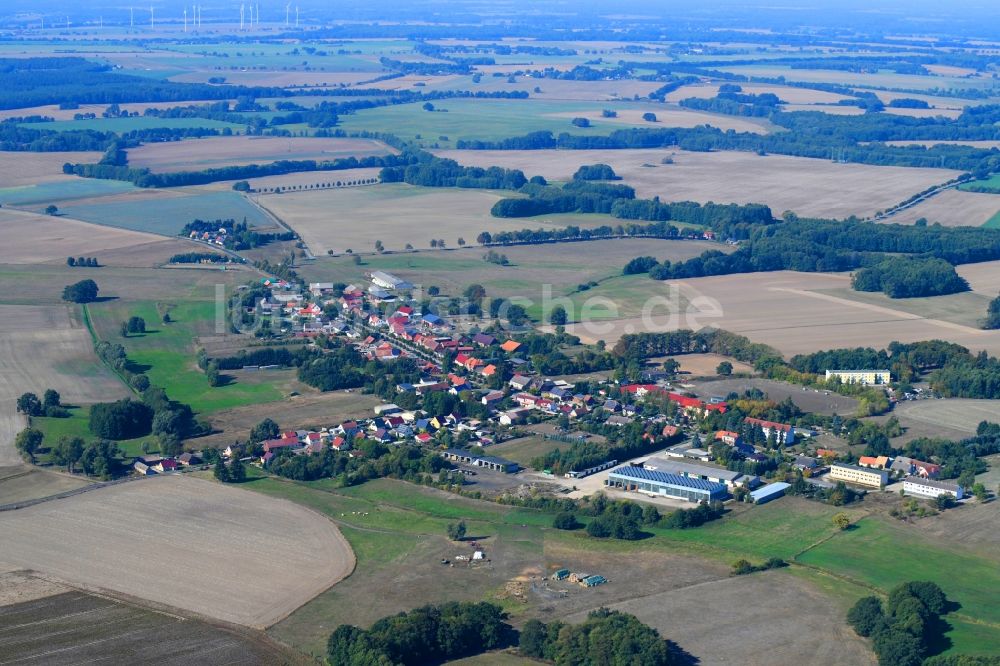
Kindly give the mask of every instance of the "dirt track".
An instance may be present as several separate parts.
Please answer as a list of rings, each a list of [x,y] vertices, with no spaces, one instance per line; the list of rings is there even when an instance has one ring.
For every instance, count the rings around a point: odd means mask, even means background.
[[[89,589],[104,589],[244,626],[267,627],[354,571],[355,559],[351,548],[330,520],[290,502],[187,476],[162,476],[110,487],[70,498],[0,514],[0,563],[38,570],[44,574]]]

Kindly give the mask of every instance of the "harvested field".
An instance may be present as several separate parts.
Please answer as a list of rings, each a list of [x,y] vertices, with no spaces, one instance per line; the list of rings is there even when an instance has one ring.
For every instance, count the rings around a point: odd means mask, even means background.
[[[21,465],[21,460],[13,445],[14,437],[25,425],[22,416],[16,413],[16,398],[27,390],[40,395],[48,388],[56,389],[67,404],[115,399],[127,395],[127,389],[96,359],[88,332],[80,320],[78,306],[0,305],[0,466]]]
[[[545,285],[550,285],[552,294],[556,296],[576,290],[580,283],[620,275],[622,265],[636,256],[652,254],[663,260],[680,261],[723,246],[705,241],[684,241],[645,239],[618,239],[611,240],[503,247],[498,249],[511,261],[511,266],[501,266],[483,261],[481,247],[458,250],[366,256],[362,266],[355,265],[348,257],[325,259],[303,267],[302,271],[305,278],[311,281],[359,282],[365,279],[365,271],[386,270],[425,287],[436,285],[447,295],[460,295],[468,285],[475,282],[488,285],[490,295],[527,299],[526,307],[534,307],[540,311]],[[537,221],[530,222],[522,219],[522,223],[537,227]],[[561,221],[565,216],[552,216]]]
[[[0,210],[0,232],[5,240],[0,247],[0,263],[11,264],[33,264],[57,261],[64,264],[68,256],[97,256],[104,264],[106,251],[122,250],[148,244],[165,242],[162,238],[155,235],[97,225],[62,217],[43,215],[5,208]]]
[[[765,573],[705,582],[677,590],[662,592],[610,605],[614,609],[633,614],[706,664],[728,664],[738,651],[740,663],[757,665],[772,664],[836,663],[872,665],[876,663],[866,641],[855,634],[845,623],[843,609],[805,581],[780,570]],[[564,618],[571,623],[585,620],[584,612]],[[753,604],[743,603],[744,599],[753,599]],[[712,631],[705,631],[706,626],[714,627]]]
[[[992,299],[1000,292],[1000,261],[962,265],[957,267],[957,272],[968,281],[973,291]]]
[[[787,104],[782,107],[782,110],[788,112],[811,111],[817,111],[832,115],[861,115],[865,113],[865,110],[857,106],[835,105],[793,104]]]
[[[987,193],[968,192],[955,189],[948,189],[918,204],[889,217],[884,222],[907,224],[912,223],[921,218],[925,218],[930,224],[939,223],[944,226],[982,226],[1000,210],[1000,195]]]
[[[710,325],[746,335],[755,341],[772,345],[788,356],[831,348],[862,346],[882,347],[894,340],[906,342],[934,339],[946,339],[976,350],[984,349],[994,354],[1000,353],[1000,332],[980,330],[971,326],[918,313],[922,305],[911,301],[929,301],[936,311],[944,310],[952,297],[892,300],[875,294],[860,294],[871,302],[858,299],[859,292],[849,291],[847,274],[816,274],[783,271],[693,279],[680,282],[681,293],[692,306],[680,318],[680,327],[696,329]],[[653,330],[672,330],[668,323],[633,318],[600,323],[604,328],[597,332],[594,326],[568,325],[567,330],[588,342],[602,337],[610,345],[624,333]],[[983,298],[967,293],[954,296],[962,298]]]
[[[624,182],[636,188],[637,196],[647,198],[658,196],[667,200],[727,203],[762,203],[770,205],[776,216],[789,209],[805,216],[840,218],[852,215],[869,216],[935,184],[942,183],[958,175],[958,171],[834,163],[826,160],[770,155],[762,157],[754,153],[733,151],[695,152],[667,149],[635,150],[455,151],[434,151],[439,155],[472,166],[498,166],[522,169],[528,175],[539,173],[549,179],[568,180],[580,165],[603,163],[611,165]],[[660,162],[668,156],[674,164],[664,165]],[[845,191],[852,192],[852,197],[843,197]]]
[[[602,81],[579,81],[552,79],[541,81],[531,78],[521,78],[511,85],[506,78],[496,77],[484,77],[479,84],[475,84],[475,90],[498,91],[502,90],[507,91],[520,90],[528,92],[533,99],[547,100],[596,101],[612,101],[631,98],[635,95],[645,97],[661,85],[656,82],[632,80]],[[445,87],[467,90],[471,88],[471,77],[464,77]],[[542,88],[540,93],[533,92],[536,86]],[[397,79],[381,85],[393,83]]]
[[[62,174],[63,163],[96,163],[101,157],[101,152],[49,152],[41,153],[0,151],[0,182],[5,188],[32,185],[37,183],[68,180],[76,178]]]
[[[674,358],[680,365],[679,373],[696,377],[701,376],[715,376],[718,365],[725,360],[732,364],[734,373],[754,373],[753,366],[722,355],[710,353],[704,354],[683,354]]]
[[[372,414],[375,406],[384,402],[376,396],[353,392],[349,394],[341,391],[292,396],[272,408],[266,405],[252,405],[216,411],[211,414],[213,433],[190,441],[189,445],[193,448],[215,447],[223,448],[235,440],[246,441],[251,427],[262,419],[269,416],[281,424],[282,428],[295,430],[335,425],[343,421]],[[301,386],[302,391],[312,391],[309,387]]]
[[[33,107],[0,110],[0,120],[4,120],[14,117],[22,117],[34,115],[47,116],[57,120],[73,120],[75,115],[93,113],[99,116],[108,109],[108,104],[81,104],[75,109],[60,109],[58,105],[53,104]],[[122,103],[118,105],[122,111],[135,112],[141,115],[148,109],[162,109],[180,106],[209,104],[217,103],[217,100],[203,100],[199,101],[179,101],[144,103]],[[68,159],[63,161],[94,162],[100,159],[101,153],[92,153],[97,157],[87,160],[74,160]],[[73,153],[43,153],[42,155],[50,155],[71,154]],[[77,53],[81,57],[89,57],[82,53]]]
[[[985,503],[970,500],[955,509],[946,511],[922,521],[915,527],[923,533],[929,533],[942,539],[979,547],[1000,549],[1000,508],[996,500]],[[986,475],[979,475],[976,480],[984,483],[990,492],[995,492],[997,483],[988,484]],[[995,467],[999,461],[994,458],[993,463]]]
[[[0,561],[27,567],[87,588],[105,589],[237,624],[262,627],[272,625],[353,571],[354,553],[331,521],[293,504],[188,476],[161,476],[109,487],[64,500],[52,501],[0,515],[0,527],[6,536],[0,546]],[[67,533],[75,534],[72,544],[65,542]]]
[[[353,85],[372,78],[374,72],[378,72],[380,68],[377,62],[364,71],[347,72],[333,71],[328,72],[314,71],[225,71],[226,83],[232,85],[275,87],[296,87],[339,86],[340,84]],[[206,69],[184,73],[170,78],[171,81],[193,83],[207,83],[209,79],[219,75],[218,70]]]
[[[858,403],[855,399],[830,392],[818,391],[782,382],[765,379],[733,379],[697,382],[694,392],[702,398],[725,397],[731,392],[742,393],[753,388],[758,389],[766,393],[769,399],[779,403],[790,397],[792,402],[804,411],[828,415],[834,414],[849,415],[856,411]],[[683,361],[684,355],[677,359]]]
[[[709,125],[724,130],[733,130],[737,132],[766,133],[768,124],[763,121],[688,109],[681,107],[660,106],[641,108],[625,108],[617,110],[617,117],[605,118],[600,109],[581,111],[572,111],[546,114],[551,117],[571,119],[577,117],[586,118],[592,122],[604,122],[624,124],[630,126],[691,128],[703,125]],[[643,119],[643,114],[650,111],[656,114],[656,122],[648,122]]]
[[[956,140],[947,141],[941,140],[928,141],[908,140],[901,140],[897,141],[887,141],[886,144],[892,146],[904,146],[917,145],[927,147],[942,145],[953,146],[951,145],[966,146],[985,149],[1000,148],[1000,141],[990,140],[972,140],[968,141]]]
[[[118,663],[169,664],[190,663],[237,664],[285,664],[306,663],[302,657],[258,634],[231,628],[216,627],[198,620],[144,608],[129,602],[72,589],[24,572],[0,575],[0,587],[26,599],[0,605],[0,663],[37,664],[73,664],[106,661]]]
[[[918,118],[924,118],[943,117],[952,119],[957,118],[961,115],[962,111],[959,109],[953,109],[933,108],[929,109],[907,108],[896,108],[887,106],[884,110],[885,113]]]
[[[894,413],[904,427],[909,427],[912,423],[921,424],[935,428],[946,428],[968,436],[974,435],[978,423],[985,420],[996,421],[1000,413],[1000,402],[995,400],[977,399],[950,399],[928,399],[902,402],[896,406]]]
[[[354,156],[359,157],[388,154],[394,151],[382,143],[367,139],[243,136],[211,137],[169,142],[151,143],[129,150],[129,165],[139,168],[148,168],[154,172],[193,171],[232,165],[260,164],[283,160],[329,160]]]
[[[18,467],[0,467],[0,505],[8,504],[42,498],[89,485],[90,481],[83,477],[43,469],[26,465]]]

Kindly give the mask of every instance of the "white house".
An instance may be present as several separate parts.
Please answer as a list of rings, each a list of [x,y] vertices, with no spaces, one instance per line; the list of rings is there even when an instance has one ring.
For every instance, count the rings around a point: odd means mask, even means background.
[[[935,498],[942,494],[949,495],[958,500],[962,499],[964,495],[963,489],[960,485],[916,476],[909,476],[904,479],[903,488],[905,494],[923,497]]]

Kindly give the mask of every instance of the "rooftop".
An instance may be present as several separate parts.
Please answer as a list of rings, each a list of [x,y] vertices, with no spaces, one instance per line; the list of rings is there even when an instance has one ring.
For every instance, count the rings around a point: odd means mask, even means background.
[[[632,465],[626,465],[614,469],[609,472],[609,477],[613,475],[632,479],[656,482],[681,487],[703,490],[713,492],[726,491],[725,485],[719,483],[651,470]]]

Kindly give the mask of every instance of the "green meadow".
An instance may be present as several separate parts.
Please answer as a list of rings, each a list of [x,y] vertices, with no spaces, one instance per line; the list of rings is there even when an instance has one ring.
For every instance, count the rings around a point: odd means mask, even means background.
[[[117,194],[136,190],[135,186],[128,182],[109,180],[87,179],[79,179],[17,187],[0,188],[0,204],[21,206],[44,205],[70,200]]]
[[[79,131],[90,130],[106,132],[124,133],[139,130],[166,128],[167,129],[190,129],[194,128],[217,129],[230,129],[235,133],[239,133],[246,129],[244,125],[202,118],[161,118],[150,116],[138,116],[123,118],[101,118],[47,122],[42,124],[34,123],[24,123],[19,126],[37,129],[43,129],[51,131]]]

